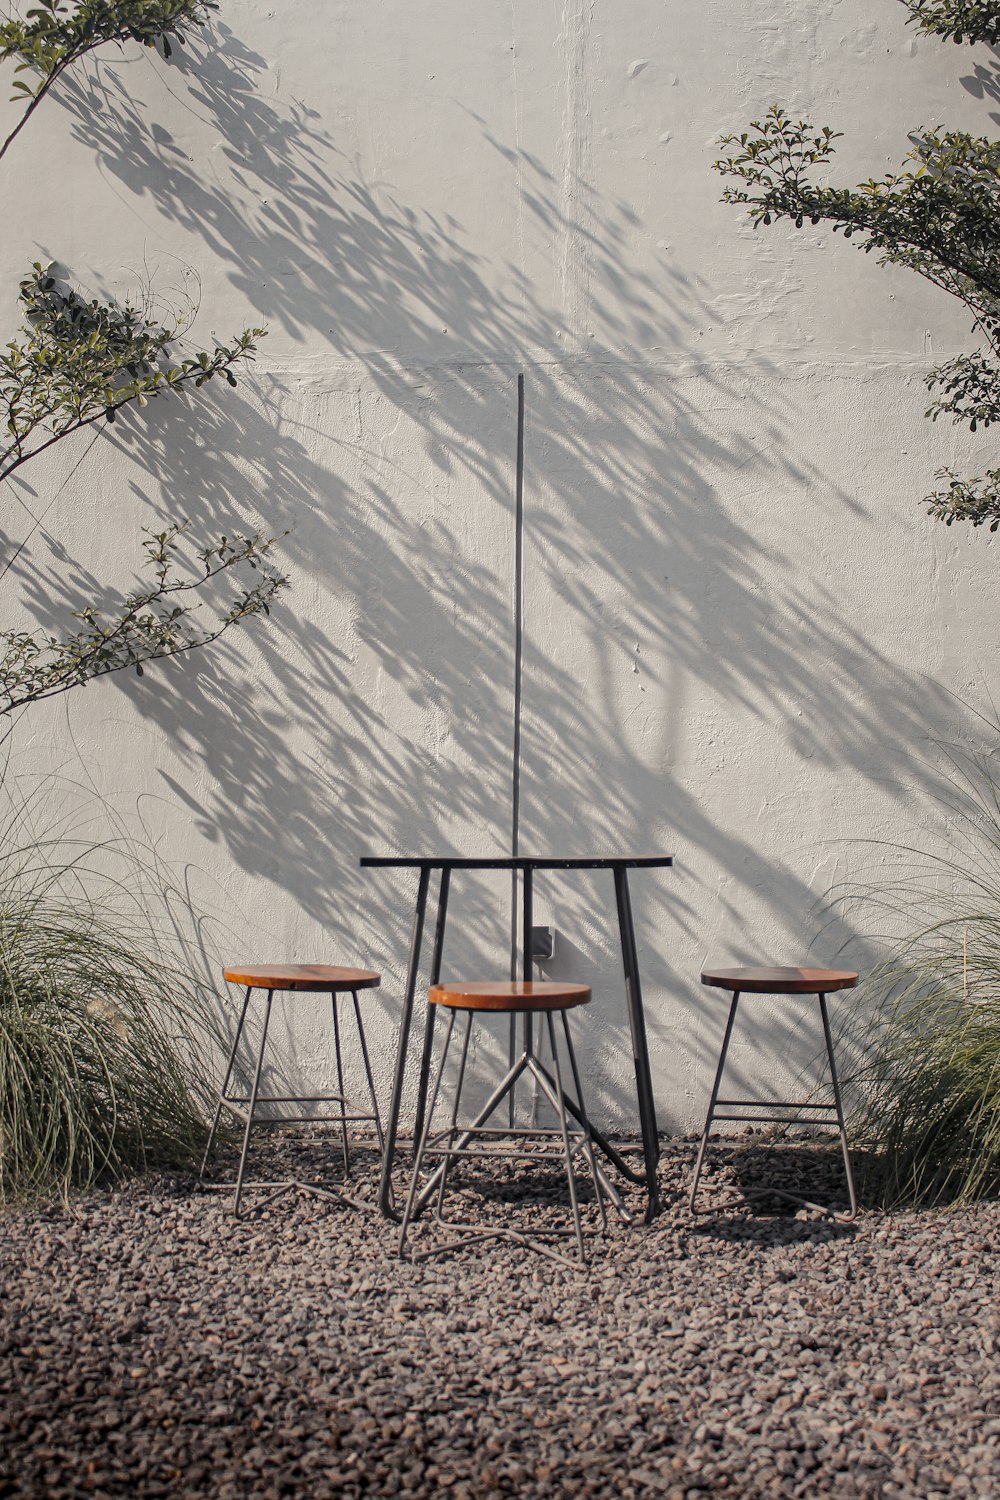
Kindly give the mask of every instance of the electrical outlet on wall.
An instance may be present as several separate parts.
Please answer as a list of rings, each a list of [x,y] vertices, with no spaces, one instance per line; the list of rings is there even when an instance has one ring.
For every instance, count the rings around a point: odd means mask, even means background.
[[[531,930],[531,952],[532,960],[536,963],[543,963],[551,960],[554,954],[555,936],[555,929],[547,925],[533,926]]]

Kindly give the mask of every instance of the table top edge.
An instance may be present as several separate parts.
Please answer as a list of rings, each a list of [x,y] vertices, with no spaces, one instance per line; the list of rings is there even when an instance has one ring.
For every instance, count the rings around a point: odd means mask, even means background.
[[[562,856],[536,855],[502,856],[488,857],[448,855],[426,856],[388,856],[364,855],[359,858],[359,865],[364,868],[493,869],[541,868],[558,869],[591,868],[666,868],[673,865],[673,856],[659,855]]]

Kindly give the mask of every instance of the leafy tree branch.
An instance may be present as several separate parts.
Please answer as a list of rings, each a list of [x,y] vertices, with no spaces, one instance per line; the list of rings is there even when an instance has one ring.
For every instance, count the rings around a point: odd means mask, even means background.
[[[38,262],[19,285],[23,327],[0,353],[0,481],[12,479],[23,465],[96,422],[112,422],[124,406],[144,407],[152,398],[186,389],[196,390],[220,376],[229,387],[237,384],[235,368],[253,359],[264,328],[247,328],[228,343],[183,358],[174,352],[182,330],[129,303],[85,297]],[[194,550],[200,568],[183,573],[178,566],[178,544],[190,524],[183,520],[144,542],[154,581],[125,595],[116,609],[83,608],[70,614],[75,623],[62,638],[40,631],[0,632],[0,714],[7,714],[101,676],[157,659],[209,645],[236,623],[269,610],[286,581],[270,559],[276,539],[257,532]],[[0,21],[0,61],[19,58],[15,73],[34,72],[34,87],[18,78],[14,93],[29,100],[25,114],[0,151],[0,158],[64,69],[105,42],[159,44],[169,58],[171,37],[181,42],[219,6],[213,0],[40,0],[23,18]],[[192,595],[231,570],[234,579],[254,573],[216,620],[206,624]],[[24,540],[0,572],[2,578],[24,546]]]
[[[275,541],[259,533],[227,539],[196,552],[202,571],[195,576],[179,573],[177,562],[178,543],[189,523],[182,521],[157,534],[148,534],[144,545],[153,583],[127,595],[117,610],[107,615],[93,606],[72,612],[80,628],[62,639],[39,632],[0,632],[0,714],[9,715],[30,703],[49,698],[96,677],[134,667],[141,676],[144,662],[181,654],[214,642],[237,622],[260,612],[268,614],[274,598],[288,582],[268,561]],[[222,575],[244,564],[259,575],[254,587],[241,589],[221,616],[209,626],[198,624],[192,606],[182,600]]]
[[[996,532],[1000,526],[1000,470],[990,470],[974,481],[965,480],[946,468],[936,474],[937,480],[949,482],[946,489],[934,492],[926,498],[930,514],[950,525],[955,521],[966,521],[975,528],[987,523],[991,532]]]
[[[910,14],[909,20],[916,22],[921,32],[935,34],[958,43],[980,41],[995,45],[1000,41],[1000,18],[995,0],[902,0]]]
[[[58,441],[102,418],[113,423],[117,410],[131,403],[144,407],[149,399],[191,385],[198,389],[219,374],[233,387],[238,383],[232,367],[253,358],[264,328],[244,329],[231,344],[175,362],[171,352],[181,330],[154,322],[133,306],[82,298],[74,289],[59,284],[50,269],[35,262],[31,274],[20,283],[20,300],[27,316],[20,339],[10,341],[0,356],[0,481]]]
[[[787,220],[797,227],[824,222],[885,264],[903,265],[959,300],[968,310],[985,347],[951,359],[929,373],[926,384],[935,397],[926,412],[933,420],[944,413],[973,432],[1000,419],[1000,142],[940,127],[911,136],[912,149],[899,170],[848,188],[818,182],[831,163],[839,133],[792,117],[777,103],[745,132],[725,135],[720,142],[726,153],[714,164],[719,174],[737,181],[725,188],[722,200],[745,208],[755,228]],[[903,0],[911,20],[923,31],[961,41],[1000,40],[1000,6],[959,0]],[[978,480],[961,480],[944,470],[937,477],[949,480],[948,488],[927,496],[928,513],[947,522],[1000,525],[1000,494],[995,471]]]
[[[28,101],[23,116],[0,147],[1,160],[31,116],[65,70],[97,47],[113,42],[121,45],[131,40],[153,48],[160,41],[165,59],[171,57],[171,38],[182,44],[193,29],[204,25],[209,11],[218,9],[217,0],[75,0],[40,0],[21,18],[15,15],[0,23],[0,61],[18,58],[15,74],[34,74],[34,82],[15,76],[13,98]]]

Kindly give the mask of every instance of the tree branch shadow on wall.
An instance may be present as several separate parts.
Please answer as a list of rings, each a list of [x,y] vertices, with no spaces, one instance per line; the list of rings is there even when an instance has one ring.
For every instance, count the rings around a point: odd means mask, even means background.
[[[689,728],[661,682],[646,682],[663,741],[655,764],[623,718],[621,683],[636,641],[670,659],[677,678],[705,681],[738,719],[783,723],[800,756],[885,784],[885,744],[893,744],[895,795],[928,779],[920,753],[930,727],[954,719],[954,702],[918,672],[903,672],[844,614],[835,589],[796,577],[777,525],[767,557],[742,517],[774,483],[816,488],[862,523],[864,507],[806,464],[788,441],[788,412],[762,401],[760,380],[782,388],[765,361],[736,373],[704,360],[697,333],[712,325],[702,294],[661,253],[655,275],[636,263],[634,211],[577,180],[572,214],[545,164],[493,142],[520,169],[523,212],[547,235],[573,237],[587,257],[593,350],[521,272],[470,243],[456,217],[429,214],[352,169],[306,104],[284,107],[253,88],[264,62],[221,26],[222,47],[196,63],[178,59],[193,108],[212,118],[223,140],[229,182],[200,178],[165,126],[145,118],[108,65],[67,87],[62,100],[106,177],[203,241],[264,318],[349,373],[260,377],[229,399],[199,404],[193,418],[166,401],[106,435],[136,467],[135,499],[162,515],[190,514],[205,535],[261,514],[270,530],[292,529],[283,548],[296,589],[269,627],[114,686],[199,768],[184,785],[165,775],[165,788],[237,868],[286,892],[339,954],[359,954],[386,974],[383,1004],[394,1014],[406,955],[409,879],[376,879],[356,867],[364,851],[505,851],[510,825],[511,597],[515,372],[527,370],[529,467],[522,848],[601,852],[664,841],[753,891],[785,932],[815,908],[815,894],[769,842],[736,836],[705,795],[670,772]],[[725,1006],[698,998],[699,1024],[682,1036],[656,995],[692,996],[669,964],[678,934],[694,938],[693,875],[680,869],[635,887],[652,1048],[711,1059]],[[81,566],[41,567],[26,556],[17,574],[33,613],[46,625],[101,591]],[[454,932],[454,964],[505,951],[504,883],[478,886]],[[598,693],[586,696],[545,615],[531,617],[532,601],[556,600],[586,644]],[[617,972],[608,892],[584,884],[582,924],[609,934],[591,950],[595,974]],[[605,994],[593,1010],[606,1044],[630,1051],[619,995]],[[332,639],[316,625],[314,601],[343,599],[344,638]],[[598,1117],[629,1114],[627,1079],[590,1101]],[[500,555],[476,544],[462,495],[469,493],[488,538],[511,541]],[[354,686],[363,673],[391,688],[364,702]],[[737,403],[743,420],[721,430],[711,408]],[[392,443],[395,420],[420,437],[421,452]],[[831,951],[854,936],[844,922],[827,933]],[[777,608],[769,579],[788,579]],[[758,957],[751,934],[735,958]],[[408,704],[405,726],[390,705]]]

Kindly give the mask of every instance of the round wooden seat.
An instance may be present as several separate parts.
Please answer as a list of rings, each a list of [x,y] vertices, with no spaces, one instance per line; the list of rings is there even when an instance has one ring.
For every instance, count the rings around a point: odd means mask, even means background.
[[[858,979],[857,972],[793,967],[746,967],[732,969],[708,970],[701,973],[701,983],[734,992],[778,995],[809,994],[819,995],[856,986]]]
[[[349,967],[314,964],[285,964],[253,967],[235,966],[224,969],[224,978],[228,981],[252,987],[276,991],[323,993],[329,994],[341,991],[352,991],[379,986],[381,977],[378,973]]]
[[[458,982],[431,986],[428,996],[430,1003],[457,1010],[510,1013],[557,1011],[588,1003],[591,997],[591,988],[580,984],[549,981],[488,981],[484,982]]]

